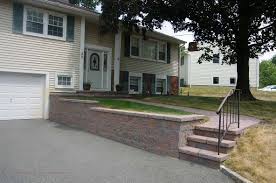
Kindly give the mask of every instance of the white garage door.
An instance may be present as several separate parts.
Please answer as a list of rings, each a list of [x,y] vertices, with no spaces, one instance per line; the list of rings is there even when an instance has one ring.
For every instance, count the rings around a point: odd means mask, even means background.
[[[26,119],[43,118],[43,102],[45,77],[42,75],[30,74],[12,73],[4,72],[0,72],[0,120],[21,119]]]

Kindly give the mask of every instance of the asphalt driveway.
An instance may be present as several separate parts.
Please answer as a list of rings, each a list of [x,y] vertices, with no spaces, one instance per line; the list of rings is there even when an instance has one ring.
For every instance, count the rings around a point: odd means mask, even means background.
[[[97,136],[48,121],[44,120],[17,120],[13,121],[0,121],[0,183],[202,183],[211,183],[234,182],[217,170],[212,169],[185,161],[153,154],[106,139]]]

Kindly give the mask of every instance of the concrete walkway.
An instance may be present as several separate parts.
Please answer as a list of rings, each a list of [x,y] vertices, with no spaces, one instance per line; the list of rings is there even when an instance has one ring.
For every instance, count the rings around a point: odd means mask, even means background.
[[[14,121],[0,121],[0,182],[3,183],[223,183],[232,183],[233,181],[219,171],[185,161],[157,155],[90,134],[85,132],[66,127],[49,121],[41,120],[16,120]]]
[[[125,100],[139,103],[144,104],[146,104],[160,107],[164,107],[177,110],[184,111],[196,114],[204,115],[208,117],[209,118],[208,122],[201,125],[202,126],[204,126],[212,128],[218,128],[219,117],[216,113],[216,112],[198,109],[193,108],[176,106],[164,104],[149,102],[142,101],[134,99],[122,99]],[[247,128],[255,125],[261,122],[262,121],[253,117],[245,116],[241,115],[240,118],[240,128],[238,128],[237,124],[233,124],[230,126],[230,130],[233,131],[241,131]]]

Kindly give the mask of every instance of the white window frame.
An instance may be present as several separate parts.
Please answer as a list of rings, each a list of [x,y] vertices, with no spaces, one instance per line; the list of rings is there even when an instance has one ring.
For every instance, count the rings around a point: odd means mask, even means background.
[[[167,88],[168,88],[167,84],[168,86],[167,77],[166,75],[156,75],[155,80],[155,92],[157,95],[161,95],[161,92],[157,92],[157,80],[160,79],[165,80],[165,87],[163,91],[163,95],[166,95],[167,93]]]
[[[130,56],[131,58],[140,59],[148,61],[156,62],[167,63],[167,43],[163,41],[161,41],[154,39],[148,39],[149,41],[153,41],[157,43],[157,58],[155,59],[146,58],[141,55],[143,55],[142,51],[144,50],[142,50],[144,43],[144,41],[142,37],[140,36],[135,35],[131,35],[130,38],[130,46],[129,50],[130,52]],[[139,56],[132,55],[132,38],[138,38],[139,40]],[[159,54],[160,44],[164,44],[166,45],[165,56],[165,60],[159,60]]]
[[[142,93],[143,83],[143,74],[141,73],[137,73],[129,72],[128,84],[128,88],[129,94],[141,94]],[[132,91],[130,89],[130,77],[137,77],[141,78],[140,83],[140,88],[138,88],[139,91],[138,92]]]
[[[58,40],[66,41],[67,25],[67,16],[64,14],[59,13],[51,11],[41,9],[30,6],[24,6],[23,23],[23,34],[33,36],[45,38],[48,38]],[[43,13],[43,34],[29,32],[26,30],[27,28],[26,24],[27,20],[27,11],[28,9],[33,10],[39,11],[39,12]],[[48,35],[48,29],[49,19],[49,15],[61,17],[63,18],[63,37]]]
[[[55,88],[62,89],[73,89],[74,87],[74,77],[72,73],[56,73],[55,78]],[[63,85],[59,85],[58,82],[58,77],[60,76],[71,77],[71,85],[69,86]]]
[[[214,52],[213,57],[212,63],[215,64],[220,64],[220,58],[221,60],[220,55],[220,53],[215,53]],[[218,62],[216,62],[218,63],[214,62],[214,55],[218,55],[219,59],[218,57]]]

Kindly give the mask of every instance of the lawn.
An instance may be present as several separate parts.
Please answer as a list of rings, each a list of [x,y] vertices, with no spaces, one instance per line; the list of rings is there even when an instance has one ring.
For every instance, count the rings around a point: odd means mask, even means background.
[[[113,109],[118,109],[125,110],[142,112],[155,113],[161,114],[180,115],[186,115],[191,114],[191,113],[180,111],[181,110],[170,109],[162,107],[158,107],[150,105],[142,104],[134,102],[126,101],[118,99],[103,98],[89,97],[80,96],[76,97],[71,97],[71,96],[68,98],[75,98],[83,100],[94,100],[98,101],[100,106]]]
[[[253,95],[259,100],[249,102],[245,101],[241,101],[241,114],[255,117],[263,120],[263,123],[254,128],[248,129],[242,137],[238,140],[238,144],[230,155],[230,158],[224,163],[229,167],[243,176],[254,182],[274,182],[271,180],[276,180],[276,127],[276,93],[263,92],[255,90],[252,90]],[[213,111],[216,111],[224,96],[226,95],[230,88],[224,87],[192,87],[194,88],[184,90],[184,96],[148,97],[142,100],[147,101],[161,103],[179,106],[189,107]]]

